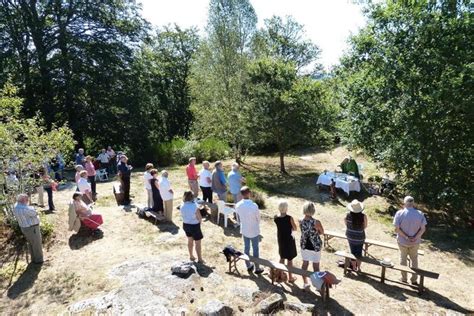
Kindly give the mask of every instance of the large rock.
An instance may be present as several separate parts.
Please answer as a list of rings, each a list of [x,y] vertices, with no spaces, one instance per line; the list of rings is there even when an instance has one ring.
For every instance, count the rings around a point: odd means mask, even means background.
[[[191,274],[196,272],[196,267],[195,267],[193,262],[177,262],[173,264],[171,268],[172,274],[182,278],[186,278],[190,276]]]
[[[298,313],[313,312],[315,306],[314,304],[310,304],[297,302],[286,302],[285,301],[284,306],[286,310],[290,310]]]
[[[256,297],[262,293],[257,289],[254,289],[250,287],[234,286],[231,291],[235,296],[239,297],[245,301],[251,301],[255,300]]]
[[[283,298],[280,294],[276,293],[274,293],[267,298],[261,301],[257,304],[255,312],[258,313],[265,314],[269,314],[283,307]]]
[[[216,300],[212,300],[212,301],[207,302],[207,304],[203,306],[198,309],[198,314],[204,316],[229,316],[233,314],[233,309],[229,306],[226,305],[220,301]]]

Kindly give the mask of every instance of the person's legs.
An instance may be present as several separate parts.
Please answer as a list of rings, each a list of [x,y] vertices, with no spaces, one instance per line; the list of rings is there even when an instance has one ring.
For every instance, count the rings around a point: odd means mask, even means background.
[[[124,203],[126,204],[130,204],[130,177],[122,177],[123,188],[124,194]]]
[[[42,185],[41,185],[37,187],[36,186],[36,190],[38,195],[38,205],[42,207],[44,206],[44,189]]]
[[[233,198],[233,202],[236,203],[237,203],[242,199],[242,195],[239,193],[235,194],[232,194]]]
[[[226,202],[227,198],[227,192],[222,192],[224,193],[217,193],[219,199],[225,202]]]
[[[91,188],[92,192],[94,198],[96,194],[96,185],[95,176],[88,176],[88,179],[91,185]]]
[[[48,187],[50,188],[45,188],[46,191],[48,196],[48,205],[49,211],[54,211],[55,209],[55,208],[53,200],[53,192],[52,187]]]
[[[193,261],[195,260],[195,257],[193,255],[193,251],[194,241],[192,237],[187,237],[188,239],[188,249],[190,260]]]
[[[148,208],[153,208],[153,194],[151,189],[146,189],[147,193],[147,204]]]
[[[312,263],[313,267],[313,271],[315,272],[319,272],[320,268],[320,263],[318,262],[314,262]]]
[[[29,244],[29,247],[31,255],[32,262],[37,263],[42,263],[43,261],[42,238],[39,225],[36,225],[32,227],[22,228],[21,229],[26,239]]]
[[[411,267],[414,268],[418,268],[418,253],[419,245],[413,245],[408,248],[408,254],[410,258],[411,262]],[[417,282],[417,274],[412,274],[411,279],[411,281],[412,283]]]
[[[308,261],[303,260],[302,269],[306,271],[307,271],[309,263]],[[303,276],[304,286],[306,287],[308,284],[309,286],[308,279],[306,276]]]
[[[246,255],[250,255],[250,247],[251,239],[244,236],[243,235],[244,245],[244,252]],[[248,269],[252,267],[253,267],[253,265],[250,261],[246,261],[246,265]]]
[[[297,279],[295,278],[294,278],[292,273],[290,271],[288,274],[290,284],[291,283],[292,283]],[[286,260],[288,261],[287,264],[289,268],[292,268],[293,267],[293,263],[292,260]]]
[[[251,241],[253,253],[253,257],[258,258],[259,258],[259,236],[257,236],[255,237],[250,239]],[[259,266],[260,265],[256,264],[256,270],[259,270]]]
[[[408,251],[408,247],[398,244],[400,251],[400,265],[407,266],[407,259]],[[401,272],[402,276],[402,281],[405,282],[407,281],[407,272],[403,272],[403,271]]]
[[[198,259],[199,263],[200,262],[204,261],[202,260],[201,245],[201,240],[197,240],[196,242],[195,240],[195,247]]]
[[[173,199],[169,199],[171,200],[164,201],[164,214],[167,221],[172,222],[173,203]]]

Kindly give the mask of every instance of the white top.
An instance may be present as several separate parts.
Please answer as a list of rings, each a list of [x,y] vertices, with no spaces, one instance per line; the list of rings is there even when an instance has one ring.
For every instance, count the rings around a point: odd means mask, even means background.
[[[110,156],[106,153],[100,153],[98,157],[96,158],[102,163],[108,163],[110,158]]]
[[[152,189],[150,181],[153,177],[148,171],[145,171],[143,177],[144,181],[144,185],[145,189],[149,190],[153,190]]]
[[[164,177],[160,177],[159,180],[159,188],[160,194],[164,202],[165,201],[172,200],[173,198],[173,194],[170,192],[169,192],[171,189],[171,185],[168,178]]]
[[[185,202],[181,205],[180,210],[183,219],[183,223],[186,224],[190,224],[194,225],[195,224],[199,224],[199,220],[197,219],[196,212],[198,208],[197,204],[193,202]]]
[[[202,169],[201,170],[199,173],[199,178],[198,183],[199,181],[199,186],[204,187],[211,187],[211,183],[210,182],[209,183],[207,178],[212,179],[212,174],[210,170]]]
[[[238,215],[239,215],[241,227],[241,232],[243,236],[248,238],[252,238],[256,237],[260,235],[260,226],[259,228],[260,220],[260,213],[257,205],[252,200],[248,199],[244,199],[237,203],[235,208]]]
[[[83,178],[81,177],[78,182],[77,184],[80,192],[84,194],[90,192],[91,192],[91,186],[89,182],[88,182],[86,178]]]

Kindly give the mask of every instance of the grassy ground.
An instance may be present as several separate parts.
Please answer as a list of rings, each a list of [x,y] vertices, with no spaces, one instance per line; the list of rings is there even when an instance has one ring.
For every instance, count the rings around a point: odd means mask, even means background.
[[[0,300],[0,312],[8,314],[52,314],[65,312],[70,303],[104,294],[119,287],[119,280],[107,277],[111,268],[129,260],[147,260],[158,257],[162,254],[177,259],[187,259],[186,240],[182,231],[179,213],[174,211],[174,225],[155,225],[116,205],[112,193],[112,182],[98,184],[99,198],[96,205],[96,211],[104,215],[104,238],[99,240],[71,234],[67,229],[67,204],[73,192],[73,187],[56,193],[55,200],[60,212],[48,215],[48,219],[56,225],[55,237],[46,250],[47,263],[41,269],[27,266],[23,255],[12,248],[10,257],[2,252],[2,264],[0,268],[0,285],[3,290]],[[191,313],[214,297],[241,307],[241,314],[248,314],[252,307],[252,303],[235,296],[230,288],[237,286],[259,289],[266,293],[280,291],[288,300],[317,304],[318,313],[345,314],[401,314],[424,313],[428,314],[467,313],[474,310],[474,297],[469,280],[474,280],[472,231],[455,230],[439,225],[433,228],[430,223],[422,248],[427,253],[419,259],[421,267],[441,273],[440,280],[427,280],[428,292],[421,296],[409,287],[391,282],[382,285],[376,278],[351,276],[343,278],[343,282],[331,293],[331,299],[326,307],[322,304],[318,294],[303,292],[300,278],[294,287],[286,284],[272,286],[267,274],[260,277],[249,276],[240,265],[241,274],[228,274],[225,259],[220,252],[224,246],[231,244],[241,250],[242,244],[238,229],[231,227],[224,229],[222,222],[218,225],[209,218],[203,224],[204,239],[203,246],[206,261],[223,282],[200,294],[192,303],[184,297],[176,297],[176,304],[187,308]],[[278,171],[278,156],[246,157],[243,171],[253,185],[264,192],[266,207],[263,211],[261,257],[277,261],[276,228],[272,220],[279,198],[286,198],[289,202],[291,215],[300,218],[302,206],[306,200],[315,201],[317,209],[316,217],[320,219],[325,229],[340,230],[344,227],[343,222],[346,204],[353,198],[358,197],[364,201],[369,219],[367,234],[370,238],[393,243],[394,239],[390,213],[400,206],[379,196],[372,197],[364,194],[347,198],[340,194],[337,201],[331,201],[327,191],[318,191],[314,181],[319,171],[334,169],[348,152],[342,147],[329,152],[314,151],[310,150],[290,156],[286,159],[289,175],[282,176]],[[331,249],[324,250],[322,257],[322,269],[329,270],[342,278],[342,270],[335,265],[337,257],[333,255],[335,249],[348,249],[347,244],[341,240],[333,240]],[[179,202],[183,191],[187,188],[184,167],[168,168],[175,193],[175,207]],[[135,204],[144,204],[146,200],[140,173],[135,172],[132,179],[132,192]],[[364,165],[363,173],[368,176],[385,172],[363,157],[356,156],[357,161]],[[397,262],[397,252],[389,249],[373,248],[371,254],[379,258],[387,257]],[[390,271],[387,277],[392,280],[398,280],[400,274]],[[378,268],[366,266],[364,270],[378,274]],[[225,169],[229,170],[231,161],[224,161]],[[298,257],[295,261],[298,266],[302,260]]]

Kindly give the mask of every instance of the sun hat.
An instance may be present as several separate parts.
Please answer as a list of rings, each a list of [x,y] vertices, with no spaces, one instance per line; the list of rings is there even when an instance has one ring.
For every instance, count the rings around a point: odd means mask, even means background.
[[[351,203],[347,205],[348,210],[354,213],[361,213],[363,211],[364,207],[364,206],[361,202],[356,199],[351,202]]]

